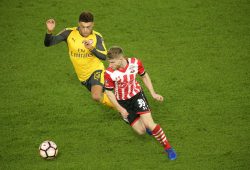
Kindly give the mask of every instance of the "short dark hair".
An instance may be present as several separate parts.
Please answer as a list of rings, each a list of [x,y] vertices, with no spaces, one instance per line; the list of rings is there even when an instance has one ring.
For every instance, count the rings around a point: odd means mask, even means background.
[[[94,21],[94,17],[92,13],[87,11],[85,11],[81,13],[79,17],[79,22],[93,22]]]
[[[120,57],[120,55],[123,55],[123,49],[122,48],[117,46],[114,46],[112,47],[108,50],[107,55],[108,59],[114,59]]]

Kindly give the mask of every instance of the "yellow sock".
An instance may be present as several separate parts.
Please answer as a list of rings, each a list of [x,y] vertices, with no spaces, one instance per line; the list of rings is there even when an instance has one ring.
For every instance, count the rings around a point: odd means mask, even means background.
[[[103,94],[103,99],[102,97],[101,103],[103,103],[105,105],[114,109],[114,106],[107,96],[105,92]]]

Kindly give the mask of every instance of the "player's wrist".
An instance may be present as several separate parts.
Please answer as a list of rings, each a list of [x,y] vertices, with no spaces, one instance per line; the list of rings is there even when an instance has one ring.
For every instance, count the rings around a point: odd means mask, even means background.
[[[53,31],[49,30],[47,30],[47,34],[52,34]]]
[[[150,91],[150,92],[152,96],[156,95],[156,92],[153,90]]]

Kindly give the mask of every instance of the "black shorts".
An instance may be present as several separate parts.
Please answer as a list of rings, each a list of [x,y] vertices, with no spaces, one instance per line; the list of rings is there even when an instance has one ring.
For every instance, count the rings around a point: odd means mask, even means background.
[[[129,114],[127,118],[127,120],[131,126],[139,119],[141,114],[149,113],[150,112],[150,108],[149,107],[148,102],[143,92],[144,91],[140,91],[140,92],[131,98],[127,100],[118,100],[118,103],[127,110]]]
[[[101,77],[103,73],[103,70],[96,70],[96,71],[92,73],[88,80],[81,82],[81,84],[85,86],[89,91],[91,91],[91,87],[94,85],[99,85],[103,87],[104,87],[104,84],[102,82],[102,77]]]

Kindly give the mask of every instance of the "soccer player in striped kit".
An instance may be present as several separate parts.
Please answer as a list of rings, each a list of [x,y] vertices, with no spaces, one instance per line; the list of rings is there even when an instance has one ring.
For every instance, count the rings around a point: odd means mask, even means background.
[[[141,61],[136,58],[125,58],[122,48],[115,46],[110,48],[107,54],[109,65],[105,72],[105,85],[106,93],[108,97],[115,107],[121,114],[124,120],[127,121],[136,132],[141,135],[145,133],[147,129],[151,131],[153,136],[163,145],[164,149],[168,154],[168,158],[171,160],[175,160],[177,156],[175,150],[171,146],[163,130],[160,125],[155,123],[152,117],[150,109],[146,98],[139,83],[136,80],[136,75],[139,74],[154,99],[158,101],[163,101],[163,97],[155,92],[150,78],[148,74],[145,70]]]

